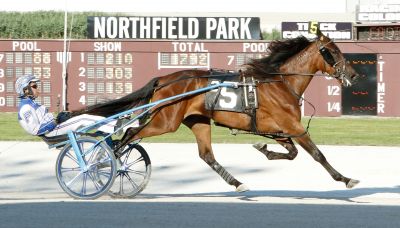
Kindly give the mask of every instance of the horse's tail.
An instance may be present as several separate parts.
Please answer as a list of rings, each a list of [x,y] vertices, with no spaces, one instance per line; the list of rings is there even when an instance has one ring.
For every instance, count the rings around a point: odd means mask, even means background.
[[[141,104],[146,103],[150,100],[154,92],[154,90],[158,83],[159,78],[154,78],[149,82],[145,86],[138,90],[133,92],[130,94],[115,100],[110,100],[103,103],[96,104],[91,106],[89,106],[80,110],[74,111],[72,112],[72,116],[75,116],[83,114],[90,114],[102,116],[106,117],[125,111]]]

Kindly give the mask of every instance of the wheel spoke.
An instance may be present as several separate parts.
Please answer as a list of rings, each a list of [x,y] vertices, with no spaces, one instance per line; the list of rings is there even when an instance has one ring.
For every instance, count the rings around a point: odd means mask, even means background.
[[[123,178],[124,174],[121,174],[120,177],[120,185],[119,192],[122,196],[123,194]]]
[[[73,155],[68,152],[70,151],[68,151],[65,156],[69,158],[77,164],[79,165],[79,163],[76,158],[72,156]]]
[[[81,195],[86,195],[86,188],[87,184],[86,186],[87,178],[87,173],[84,173],[83,176],[83,182],[81,190]]]
[[[73,178],[67,183],[66,184],[65,182],[66,186],[68,186],[68,187],[76,181],[78,177],[82,175],[83,173],[84,172],[79,172],[81,173],[77,173],[79,174],[77,175]]]
[[[127,178],[134,188],[135,189],[136,189],[140,186],[138,185],[137,185],[135,181],[132,179],[131,179],[129,175],[124,173],[124,176]]]
[[[125,157],[123,163],[124,164],[126,164],[129,157],[132,151],[133,150],[129,150],[129,152],[125,153],[124,152]]]
[[[96,180],[96,176],[95,178],[92,174],[89,173],[91,172],[88,172],[89,177],[92,181],[92,182],[94,185],[96,189],[96,190],[100,190],[101,189],[101,185],[100,185],[99,181]]]
[[[97,173],[100,179],[101,175],[102,176],[106,177],[108,180],[111,175],[111,170],[110,172],[98,170]]]
[[[144,161],[144,157],[142,156],[138,158],[134,161],[128,164],[127,163],[127,167],[130,167],[137,163]]]
[[[97,165],[100,164],[108,163],[112,161],[112,160],[109,156],[107,160],[101,160],[96,163]]]
[[[130,169],[126,170],[130,173],[133,173],[141,176],[144,177],[146,176],[146,171],[138,171]]]
[[[100,152],[98,152],[101,148],[99,146],[97,147],[96,147],[90,155],[89,159],[87,160],[90,161],[94,162],[94,158],[97,157],[94,155],[98,155],[96,154]]]
[[[61,172],[63,173],[66,172],[81,171],[81,168],[80,167],[77,167],[73,168],[61,168]]]
[[[86,151],[84,145],[82,145],[86,142],[83,142],[79,145],[81,145],[81,150],[83,158],[84,157],[90,153],[94,151],[94,149],[96,149],[101,148],[94,145],[90,145],[89,143],[88,147],[89,147]]]

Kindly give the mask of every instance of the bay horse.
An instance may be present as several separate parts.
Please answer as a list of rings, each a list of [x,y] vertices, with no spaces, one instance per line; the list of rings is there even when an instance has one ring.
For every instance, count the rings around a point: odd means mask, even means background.
[[[359,181],[344,176],[334,169],[311,139],[307,131],[301,123],[301,112],[300,105],[301,97],[315,75],[319,71],[334,77],[344,86],[351,86],[359,76],[352,67],[345,59],[336,44],[318,30],[315,40],[309,40],[304,37],[273,41],[269,44],[267,57],[259,59],[254,59],[244,66],[242,74],[253,77],[256,81],[258,107],[254,116],[244,113],[210,110],[205,110],[205,94],[196,94],[155,107],[150,113],[146,122],[142,121],[138,129],[129,128],[125,133],[120,142],[115,148],[116,155],[127,144],[135,140],[176,131],[181,123],[189,127],[195,136],[198,146],[199,157],[203,160],[230,185],[234,186],[238,192],[247,191],[248,188],[227,171],[215,159],[211,144],[211,119],[217,124],[225,127],[271,137],[286,149],[288,153],[273,152],[267,149],[267,144],[259,143],[253,146],[271,160],[282,159],[292,160],[297,156],[298,151],[292,139],[296,142],[327,170],[334,180],[344,182],[347,188],[353,188]],[[154,101],[206,87],[211,72],[203,70],[184,70],[164,76],[154,78],[142,88],[122,98],[91,106],[72,112],[73,116],[85,113],[103,116],[110,116],[147,102]]]

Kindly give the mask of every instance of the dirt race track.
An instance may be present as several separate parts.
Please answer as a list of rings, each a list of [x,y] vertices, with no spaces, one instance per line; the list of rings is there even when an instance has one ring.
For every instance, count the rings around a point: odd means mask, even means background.
[[[79,211],[89,208],[94,211],[110,209],[108,216],[115,214],[117,219],[119,209],[135,211],[133,219],[137,225],[156,227],[187,227],[188,223],[196,227],[211,225],[218,227],[246,226],[265,227],[264,224],[277,225],[282,227],[321,226],[320,222],[327,222],[325,227],[350,225],[368,227],[395,227],[400,225],[400,148],[392,147],[319,146],[331,165],[344,175],[362,181],[353,189],[346,189],[344,184],[335,182],[319,163],[315,162],[305,151],[300,150],[297,158],[292,161],[271,161],[247,144],[214,144],[215,158],[234,176],[249,187],[250,191],[240,194],[235,192],[233,187],[228,185],[197,156],[197,144],[155,144],[141,143],[148,152],[152,161],[152,177],[146,189],[134,199],[117,200],[104,196],[94,201],[79,201],[69,198],[59,187],[55,177],[55,161],[59,150],[49,150],[43,142],[0,142],[0,218],[25,216],[30,217],[41,226],[50,228],[54,221],[45,216],[46,211],[61,210],[54,219],[66,218],[65,211],[75,210],[75,216],[83,216]],[[108,222],[124,226],[124,220],[112,219]],[[144,217],[153,215],[155,223],[150,223]],[[270,149],[282,151],[279,145],[270,145]],[[32,220],[25,223],[21,219],[20,226],[32,225]],[[336,216],[349,218],[347,222],[335,219]],[[296,221],[287,222],[288,216],[294,216]],[[174,214],[178,220],[172,221],[169,212]],[[104,221],[97,227],[106,227]],[[43,210],[43,214],[33,214]],[[202,216],[208,216],[205,221]]]

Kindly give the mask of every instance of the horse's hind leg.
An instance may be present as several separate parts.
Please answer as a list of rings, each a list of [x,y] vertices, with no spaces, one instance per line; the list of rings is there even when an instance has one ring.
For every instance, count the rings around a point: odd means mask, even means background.
[[[298,152],[298,151],[293,142],[290,138],[280,138],[275,140],[286,149],[288,150],[288,153],[282,153],[271,151],[267,149],[267,144],[263,143],[258,143],[253,145],[254,149],[255,148],[265,155],[269,160],[273,160],[282,159],[292,160],[297,156]]]
[[[343,182],[345,183],[347,188],[351,188],[358,184],[359,182],[360,181],[356,180],[345,177],[337,171],[330,165],[325,157],[315,144],[313,142],[310,138],[308,134],[303,135],[303,136],[295,138],[296,141],[314,158],[314,160],[318,162],[327,170],[334,180]]]
[[[210,119],[206,117],[200,116],[191,116],[187,117],[183,123],[191,129],[195,136],[197,141],[199,153],[200,158],[203,160],[217,173],[230,185],[236,186],[236,192],[243,192],[248,190],[247,186],[246,186],[240,182],[235,178],[227,171],[226,171],[224,167],[219,164],[214,157],[211,145],[211,132]]]

